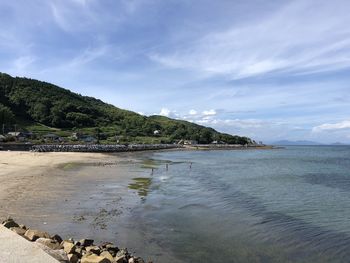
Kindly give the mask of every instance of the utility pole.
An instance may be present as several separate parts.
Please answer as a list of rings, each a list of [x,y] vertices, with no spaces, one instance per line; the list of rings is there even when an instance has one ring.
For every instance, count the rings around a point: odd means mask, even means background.
[[[15,124],[14,126],[15,130],[15,134],[17,131],[17,124]]]
[[[2,134],[5,135],[5,124],[3,122],[2,127]]]

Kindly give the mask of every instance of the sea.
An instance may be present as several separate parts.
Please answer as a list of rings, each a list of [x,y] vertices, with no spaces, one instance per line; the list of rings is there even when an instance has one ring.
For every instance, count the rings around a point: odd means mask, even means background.
[[[13,201],[19,207],[12,216],[29,226],[76,239],[88,237],[98,242],[110,241],[153,263],[207,263],[218,262],[222,263],[319,262],[350,262],[350,146],[287,146],[274,149],[215,150],[205,151],[166,151],[131,153],[108,155],[108,161],[94,164],[67,164],[43,179],[42,187],[28,187],[45,196],[26,194],[26,198]],[[12,204],[9,199],[9,211],[15,212]]]
[[[264,150],[173,151],[167,152],[145,153],[139,157],[144,159],[144,168],[150,170],[147,176],[133,178],[129,185],[130,191],[136,191],[140,199],[139,204],[134,207],[119,233],[129,233],[123,236],[127,246],[135,248],[140,255],[155,262],[248,262],[350,262],[350,146],[288,146],[276,149]]]

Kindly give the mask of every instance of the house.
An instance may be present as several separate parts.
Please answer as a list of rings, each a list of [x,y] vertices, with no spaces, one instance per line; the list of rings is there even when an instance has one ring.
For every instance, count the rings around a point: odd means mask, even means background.
[[[88,143],[97,143],[98,139],[93,136],[89,135],[85,135],[81,133],[76,133],[78,132],[74,133],[73,133],[71,137],[72,138],[76,140],[83,141],[81,142]]]
[[[14,137],[18,138],[19,137],[24,137],[24,134],[21,132],[8,132],[8,135]]]
[[[85,143],[89,143],[94,144],[92,143],[97,143],[97,139],[96,138],[92,136],[87,135],[85,136],[81,136],[80,139],[81,140]]]
[[[210,143],[213,144],[224,144],[226,143],[222,141],[218,141],[216,140]]]
[[[6,135],[9,137],[15,138],[16,141],[21,141],[21,142],[25,141],[25,137],[26,138],[24,133],[20,132],[10,132]]]
[[[156,130],[152,133],[155,135],[159,135],[160,133],[160,131],[158,130]]]
[[[51,133],[49,134],[47,134],[43,136],[44,140],[47,142],[56,142],[61,141],[61,139],[58,135]]]
[[[0,135],[0,142],[4,142],[6,139],[6,137],[2,135]]]
[[[194,140],[181,140],[176,144],[187,145],[194,145],[198,144],[198,141]]]

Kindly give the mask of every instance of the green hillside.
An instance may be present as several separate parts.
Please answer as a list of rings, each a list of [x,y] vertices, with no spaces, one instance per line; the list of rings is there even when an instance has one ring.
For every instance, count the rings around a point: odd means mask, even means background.
[[[21,130],[33,132],[38,138],[47,132],[54,132],[60,136],[69,137],[73,131],[93,135],[98,134],[104,143],[113,142],[117,138],[124,142],[168,143],[183,139],[195,140],[201,143],[209,143],[214,140],[237,144],[244,144],[252,142],[249,138],[219,133],[213,129],[180,120],[176,120],[160,116],[154,116],[146,117],[133,112],[121,109],[94,98],[80,95],[46,82],[26,78],[12,77],[8,74],[0,73],[0,125],[5,124],[5,131]],[[153,134],[158,129],[159,134]]]

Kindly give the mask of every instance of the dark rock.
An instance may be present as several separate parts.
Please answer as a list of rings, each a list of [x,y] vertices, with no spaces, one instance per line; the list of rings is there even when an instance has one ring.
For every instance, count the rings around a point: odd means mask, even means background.
[[[21,224],[20,223],[19,227],[25,230],[27,230],[27,227],[25,225]]]
[[[12,219],[10,218],[8,219],[4,221],[3,221],[2,225],[7,228],[18,227],[20,226]]]
[[[79,258],[78,255],[74,254],[68,254],[67,257],[68,255],[68,259],[70,263],[78,263],[79,262]]]
[[[90,239],[89,239],[81,239],[78,243],[80,244],[77,244],[85,247],[90,246],[92,246],[94,242],[94,240]]]
[[[103,251],[108,251],[114,258],[119,250],[119,248],[111,243],[106,243],[102,245]]]
[[[97,246],[88,246],[87,248],[86,246],[86,251],[88,252],[92,252],[93,254],[100,255],[101,251],[101,248]]]
[[[59,235],[55,234],[55,235],[51,237],[51,238],[59,243],[62,243],[63,240]]]

